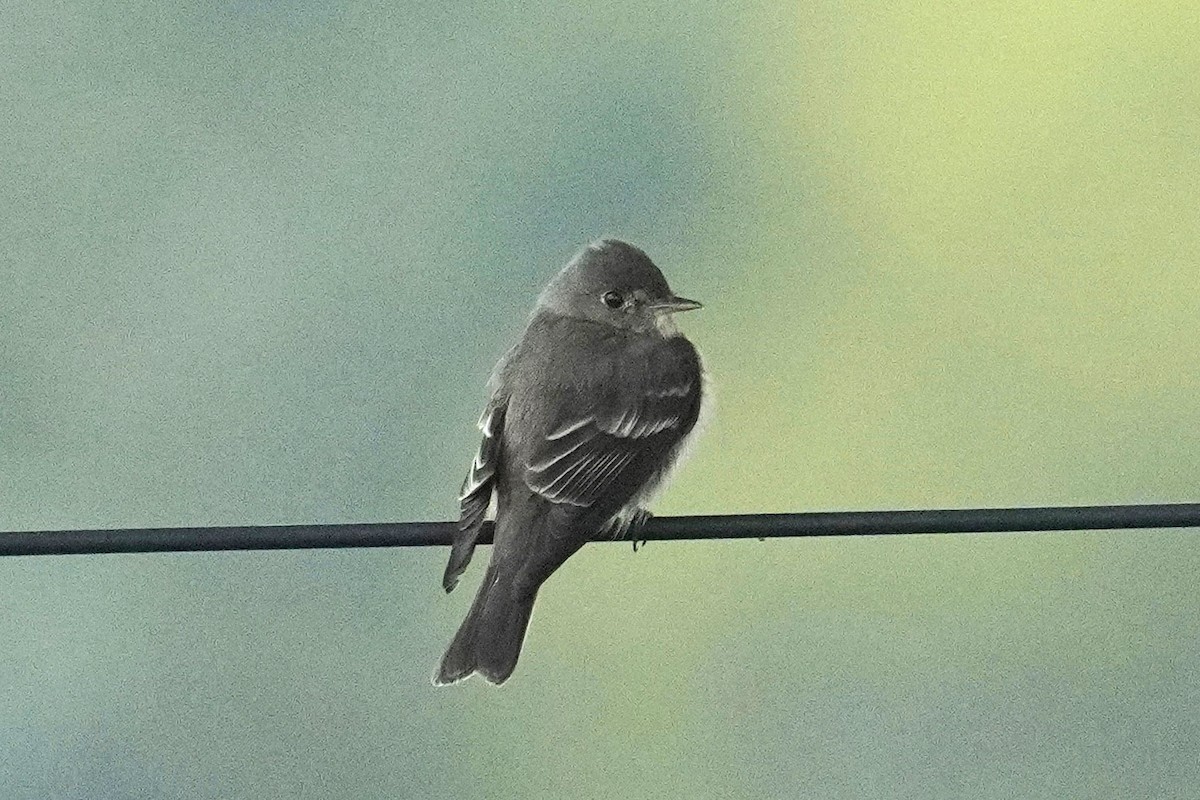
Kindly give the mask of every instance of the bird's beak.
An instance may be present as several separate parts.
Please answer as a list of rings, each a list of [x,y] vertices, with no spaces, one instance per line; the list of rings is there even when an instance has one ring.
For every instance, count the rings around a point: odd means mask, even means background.
[[[674,296],[667,300],[650,306],[654,312],[661,314],[670,314],[702,308],[702,304],[696,301],[690,299]]]

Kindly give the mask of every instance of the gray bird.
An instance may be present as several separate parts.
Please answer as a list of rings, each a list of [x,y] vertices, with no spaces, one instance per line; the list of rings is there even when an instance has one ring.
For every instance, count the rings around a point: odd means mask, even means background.
[[[658,268],[643,251],[625,242],[607,239],[586,246],[544,289],[519,342],[498,362],[489,384],[489,400],[478,424],[484,437],[461,491],[461,516],[442,584],[448,593],[454,588],[470,560],[491,503],[496,500],[496,525],[491,560],[472,605],[432,679],[437,686],[453,683],[477,672],[493,684],[503,683],[515,669],[538,590],[549,576],[588,541],[602,535],[618,538],[647,514],[642,507],[673,465],[701,414],[703,370],[695,347],[674,328],[673,313],[700,308],[700,303],[674,295]]]

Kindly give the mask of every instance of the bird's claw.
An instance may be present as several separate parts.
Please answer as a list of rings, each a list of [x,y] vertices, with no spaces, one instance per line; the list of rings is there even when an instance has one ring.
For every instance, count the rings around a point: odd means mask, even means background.
[[[635,511],[631,520],[630,531],[635,534],[640,528],[654,516],[651,512],[643,508],[640,508]],[[644,547],[648,540],[644,539],[638,539],[636,535],[632,537],[632,546],[635,553],[639,551],[639,545]]]

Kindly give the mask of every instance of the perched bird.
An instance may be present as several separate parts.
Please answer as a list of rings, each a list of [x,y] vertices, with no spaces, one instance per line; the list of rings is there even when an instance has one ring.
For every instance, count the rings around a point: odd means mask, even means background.
[[[701,307],[701,303],[674,295],[657,266],[642,250],[619,240],[605,239],[585,247],[543,290],[520,340],[496,365],[489,386],[489,399],[479,423],[483,438],[461,492],[461,517],[442,585],[452,591],[470,560],[491,503],[495,500],[496,525],[491,559],[472,605],[432,679],[437,686],[453,683],[477,672],[493,684],[503,683],[515,669],[538,590],[546,579],[586,542],[603,534],[617,539],[646,514],[643,506],[674,464],[701,411],[703,380],[701,361],[693,345],[676,330],[672,314]]]

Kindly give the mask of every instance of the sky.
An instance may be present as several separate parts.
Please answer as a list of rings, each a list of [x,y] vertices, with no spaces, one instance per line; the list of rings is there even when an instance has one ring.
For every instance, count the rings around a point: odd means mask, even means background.
[[[1191,2],[1001,3],[492,3],[17,3],[0,33],[0,220],[0,530],[450,519],[474,448],[488,370],[518,334],[541,286],[588,240],[611,234],[643,246],[679,293],[706,304],[679,322],[703,355],[717,401],[708,429],[654,511],[681,514],[1195,501],[1200,458],[1200,81],[1200,16]],[[543,588],[517,674],[500,690],[476,682],[435,690],[428,679],[469,603],[480,568],[448,597],[440,588],[444,548],[12,558],[0,562],[0,793],[9,798],[631,797],[1191,798],[1200,779],[1200,540],[1185,530],[842,539],[589,545]]]

